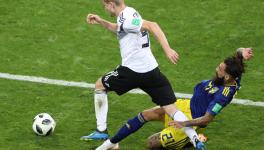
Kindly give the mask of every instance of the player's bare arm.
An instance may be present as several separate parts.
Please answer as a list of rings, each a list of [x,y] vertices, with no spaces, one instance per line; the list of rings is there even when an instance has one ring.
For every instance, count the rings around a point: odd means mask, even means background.
[[[207,112],[204,116],[191,120],[182,122],[171,121],[169,124],[170,126],[174,126],[176,128],[188,127],[195,126],[203,126],[208,125],[212,120],[213,122],[214,116]]]
[[[179,59],[179,56],[177,52],[171,48],[164,33],[156,22],[153,22],[145,20],[144,19],[141,30],[147,30],[154,35],[154,37],[158,40],[164,51],[169,60],[174,64],[176,64]]]
[[[88,14],[86,20],[88,24],[98,24],[107,29],[113,32],[116,32],[117,28],[117,24],[115,23],[113,23],[103,19],[99,16],[95,14]]]

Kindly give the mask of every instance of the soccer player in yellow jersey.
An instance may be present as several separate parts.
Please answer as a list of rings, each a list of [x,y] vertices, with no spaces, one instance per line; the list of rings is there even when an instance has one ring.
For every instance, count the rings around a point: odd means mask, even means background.
[[[165,114],[164,110],[157,107],[144,111],[143,114],[144,119],[148,121],[156,120],[160,120],[165,122],[165,129],[160,132],[153,135],[149,137],[148,142],[148,148],[153,150],[170,149],[181,149],[189,143],[189,139],[188,138],[181,129],[183,127],[192,127],[196,129],[197,133],[202,132],[207,125],[213,120],[216,115],[220,113],[222,109],[228,105],[232,100],[236,92],[239,90],[241,77],[245,70],[243,61],[251,59],[253,56],[253,52],[251,48],[239,48],[234,56],[228,57],[216,68],[216,73],[215,77],[211,80],[205,80],[196,85],[194,89],[194,93],[191,99],[178,99],[175,103],[178,109],[182,111],[189,119],[188,121],[179,122],[177,121],[173,121],[169,116]]]

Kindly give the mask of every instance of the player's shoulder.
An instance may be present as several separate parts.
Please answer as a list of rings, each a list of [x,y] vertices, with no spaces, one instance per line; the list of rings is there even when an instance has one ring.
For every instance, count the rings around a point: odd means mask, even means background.
[[[126,7],[124,11],[126,14],[132,14],[138,11],[135,10],[137,9],[135,9],[132,7]]]
[[[235,92],[236,94],[237,88],[238,87],[231,85],[233,86],[221,86],[219,89],[219,93],[224,96],[226,97],[233,96],[234,96]]]
[[[200,83],[208,83],[212,81],[213,80],[204,80]]]
[[[199,83],[205,86],[211,85],[212,87],[212,81],[210,80],[204,80],[201,82]]]
[[[140,17],[140,13],[139,15],[138,11],[131,7],[126,7],[124,11],[123,12],[123,17],[126,18],[135,18]]]

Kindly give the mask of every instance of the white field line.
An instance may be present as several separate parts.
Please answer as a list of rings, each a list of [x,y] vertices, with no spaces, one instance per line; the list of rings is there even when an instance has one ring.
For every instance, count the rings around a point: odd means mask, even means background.
[[[74,87],[87,88],[94,88],[95,86],[94,84],[90,84],[85,82],[77,82],[60,80],[44,78],[44,77],[27,76],[21,75],[16,75],[5,73],[0,73],[0,78],[13,80],[26,81],[30,82],[48,84],[57,85]],[[264,107],[264,102],[255,102],[251,100],[245,99],[233,99],[232,103],[237,104],[253,106],[257,106]],[[177,93],[175,93],[176,96],[180,98],[191,98],[192,96],[191,94]],[[146,93],[139,89],[135,89],[133,90],[132,90],[128,93],[137,94],[146,94]]]

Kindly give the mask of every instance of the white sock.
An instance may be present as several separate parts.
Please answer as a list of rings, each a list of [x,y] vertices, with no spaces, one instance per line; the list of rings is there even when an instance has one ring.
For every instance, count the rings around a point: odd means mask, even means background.
[[[198,136],[196,132],[193,128],[189,127],[184,127],[184,131],[185,133],[190,139],[194,146],[195,147],[196,147],[195,140]],[[173,116],[173,119],[176,121],[185,121],[189,120],[185,114],[181,111],[178,110]]]
[[[97,124],[97,129],[100,131],[105,131],[107,128],[107,120],[108,106],[108,102],[107,93],[105,91],[101,90],[97,90],[96,92],[95,90],[94,101],[95,109]]]
[[[113,150],[119,149],[119,147],[118,143],[116,144],[111,143],[111,141],[109,139],[107,140],[101,145],[94,150],[102,150],[115,149]]]

